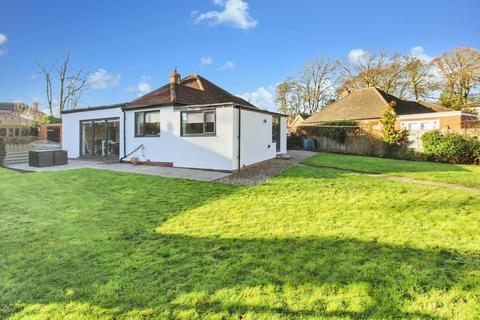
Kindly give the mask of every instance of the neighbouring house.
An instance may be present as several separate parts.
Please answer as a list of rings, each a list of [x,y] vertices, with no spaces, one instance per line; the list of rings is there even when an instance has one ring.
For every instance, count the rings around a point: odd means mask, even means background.
[[[409,101],[400,99],[377,88],[372,87],[353,91],[341,99],[327,106],[304,121],[304,125],[318,125],[326,122],[340,120],[354,120],[359,122],[360,124],[371,123],[380,127],[380,120],[384,111],[389,103],[393,103],[395,112],[397,115],[397,124],[399,128],[412,131],[419,130],[448,129],[460,129],[469,128],[473,122],[477,119],[476,115],[462,111],[455,111],[434,103],[423,101]]]
[[[294,133],[296,132],[298,127],[302,126],[304,121],[310,117],[310,114],[306,114],[300,113],[302,114],[298,114],[295,116],[291,116],[288,118],[287,129],[288,134]]]
[[[24,103],[18,102],[0,102],[0,114],[8,113],[16,115],[33,121],[41,119],[45,114],[38,110],[38,102],[34,102],[33,106],[31,107]]]
[[[32,121],[28,119],[12,114],[5,112],[0,112],[0,138],[7,137],[14,137],[29,136],[31,133],[31,129]]]
[[[38,104],[34,104],[34,107],[30,107],[24,103],[12,102],[0,102],[0,137],[15,137],[28,136],[32,135],[32,129],[31,131],[32,122],[41,118],[44,114],[38,111]]]
[[[230,171],[275,157],[279,154],[286,153],[286,115],[263,110],[244,100],[229,93],[201,76],[194,74],[182,79],[176,70],[170,74],[169,83],[131,102],[112,105],[62,111],[62,148],[68,151],[70,158],[106,158],[124,160],[130,160],[134,157],[140,161],[155,164],[183,167]]]

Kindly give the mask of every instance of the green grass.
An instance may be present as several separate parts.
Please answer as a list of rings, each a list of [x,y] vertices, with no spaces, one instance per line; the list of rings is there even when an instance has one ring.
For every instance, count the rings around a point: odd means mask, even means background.
[[[51,173],[22,174],[0,169],[0,318],[37,320],[50,319],[461,319],[477,319],[480,312],[480,198],[478,193],[396,182],[371,177],[307,167],[295,167],[261,186],[241,187],[86,169]]]
[[[428,162],[399,160],[360,156],[328,153],[322,153],[312,158],[306,160],[304,163],[322,166],[353,170],[374,173],[380,173],[393,176],[409,177],[422,180],[428,180],[462,185],[470,187],[480,187],[480,166],[472,165],[458,165]]]

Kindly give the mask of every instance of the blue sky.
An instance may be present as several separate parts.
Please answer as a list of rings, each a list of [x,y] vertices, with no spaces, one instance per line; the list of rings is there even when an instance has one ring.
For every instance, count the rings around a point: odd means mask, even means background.
[[[480,1],[419,1],[335,1],[213,0],[149,1],[42,1],[0,0],[0,101],[23,101],[30,104],[37,98],[44,107],[44,87],[35,62],[36,57],[45,64],[53,63],[70,49],[73,69],[82,69],[92,74],[88,90],[83,97],[82,104],[90,106],[130,101],[142,93],[167,83],[169,73],[175,65],[182,76],[194,73],[200,74],[235,94],[252,97],[259,106],[271,108],[274,85],[296,72],[309,60],[319,56],[332,59],[345,59],[352,50],[361,49],[398,51],[404,54],[414,54],[432,57],[457,47],[480,47]]]

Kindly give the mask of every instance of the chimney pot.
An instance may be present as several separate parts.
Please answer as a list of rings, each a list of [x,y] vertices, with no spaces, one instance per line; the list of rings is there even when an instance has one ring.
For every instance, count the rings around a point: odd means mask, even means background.
[[[175,67],[173,71],[170,74],[170,83],[173,83],[180,84],[181,79],[180,74],[178,74],[176,67]]]
[[[344,89],[341,93],[340,95],[340,99],[345,98],[347,96],[351,93],[351,90],[349,89]]]

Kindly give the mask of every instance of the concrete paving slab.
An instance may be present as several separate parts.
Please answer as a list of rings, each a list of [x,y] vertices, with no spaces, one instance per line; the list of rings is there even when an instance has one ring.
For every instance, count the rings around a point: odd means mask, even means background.
[[[213,181],[231,175],[228,173],[203,170],[180,168],[166,167],[143,165],[134,165],[127,163],[107,162],[83,160],[69,160],[69,164],[65,165],[38,168],[29,166],[28,163],[21,163],[8,165],[7,168],[27,172],[40,172],[59,171],[86,168],[108,170],[141,174],[155,175],[164,177],[179,178],[203,181]]]

